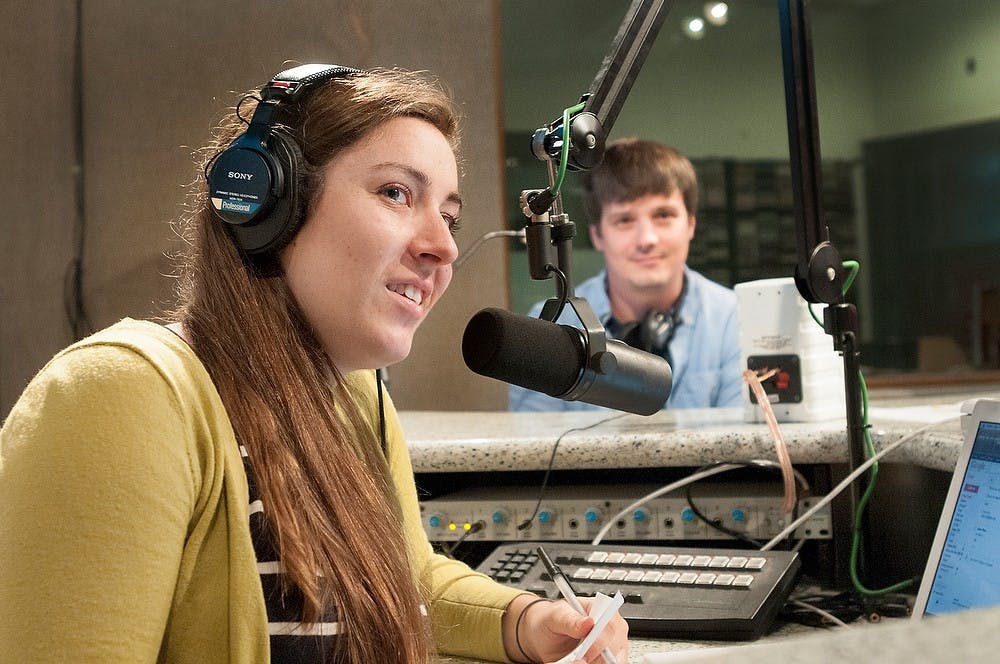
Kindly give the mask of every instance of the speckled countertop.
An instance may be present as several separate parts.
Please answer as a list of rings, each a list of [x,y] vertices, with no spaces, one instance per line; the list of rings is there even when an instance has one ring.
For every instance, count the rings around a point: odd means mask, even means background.
[[[785,625],[757,641],[749,642],[672,641],[648,639],[631,639],[627,664],[666,664],[675,662],[679,664],[772,664],[776,663],[821,664],[841,664],[852,661],[894,664],[996,661],[989,653],[1000,647],[1000,630],[995,629],[1000,617],[1000,606],[939,616],[932,620],[888,619],[872,624],[860,620],[846,628],[820,629],[791,624]],[[481,660],[444,656],[437,659],[437,664],[487,664]],[[657,655],[649,661],[643,657]]]
[[[403,411],[400,415],[416,472],[472,472],[546,469],[557,439],[559,443],[553,469],[584,469],[700,466],[711,462],[775,458],[773,439],[765,423],[745,423],[742,408],[662,411],[649,417],[605,411],[542,413]],[[869,418],[876,449],[881,449],[904,436],[917,434],[885,458],[885,462],[903,462],[946,471],[953,469],[962,440],[958,419],[961,402],[986,393],[874,399]],[[846,463],[848,451],[845,419],[816,422],[779,424],[793,463]]]
[[[995,653],[1000,646],[1000,630],[996,629],[1000,616],[1000,606],[949,614],[919,621],[908,619],[887,619],[873,625],[862,620],[847,627],[835,629],[818,629],[795,625],[786,625],[754,642],[671,641],[647,639],[631,639],[627,664],[668,663],[728,664],[819,663],[840,664],[853,661],[893,664],[996,661]],[[478,664],[479,660],[445,656],[438,659],[438,664]],[[642,659],[655,653],[659,656],[648,660]]]

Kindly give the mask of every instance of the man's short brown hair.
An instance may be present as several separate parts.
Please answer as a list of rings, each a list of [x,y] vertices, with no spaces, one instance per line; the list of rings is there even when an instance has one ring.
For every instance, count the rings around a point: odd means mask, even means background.
[[[675,191],[680,191],[689,215],[696,216],[698,200],[697,176],[690,161],[673,148],[657,142],[636,138],[622,138],[608,144],[603,160],[597,167],[585,173],[583,179],[585,204],[591,221],[599,228],[602,209],[608,202],[626,202],[651,194],[671,195]]]

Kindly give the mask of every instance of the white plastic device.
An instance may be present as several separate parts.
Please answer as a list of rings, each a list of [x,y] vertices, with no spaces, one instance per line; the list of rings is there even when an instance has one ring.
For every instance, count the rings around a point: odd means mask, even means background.
[[[738,301],[739,336],[742,368],[755,370],[778,369],[777,375],[762,382],[778,422],[807,422],[845,417],[845,395],[843,358],[833,347],[833,340],[811,316],[807,303],[798,292],[792,277],[751,281],[737,284],[734,288]],[[763,414],[748,386],[744,393],[744,420],[748,422],[764,422]]]

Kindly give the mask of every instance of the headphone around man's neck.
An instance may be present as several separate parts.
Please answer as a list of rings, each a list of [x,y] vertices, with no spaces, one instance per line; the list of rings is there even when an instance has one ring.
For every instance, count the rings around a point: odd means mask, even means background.
[[[613,337],[641,350],[665,357],[669,344],[681,322],[680,312],[687,289],[687,280],[685,276],[680,295],[670,308],[663,310],[651,309],[640,320],[622,324],[613,318],[608,324]]]

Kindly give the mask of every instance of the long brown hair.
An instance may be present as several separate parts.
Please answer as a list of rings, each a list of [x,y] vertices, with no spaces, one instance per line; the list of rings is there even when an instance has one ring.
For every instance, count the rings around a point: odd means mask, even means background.
[[[398,573],[410,568],[397,500],[372,416],[374,405],[358,403],[327,356],[287,286],[276,259],[254,264],[239,253],[223,225],[211,213],[203,178],[198,177],[195,207],[185,220],[189,248],[180,281],[178,314],[195,351],[206,367],[224,403],[238,441],[245,446],[258,480],[288,582],[305,596],[304,623],[317,621],[327,607],[336,606],[342,628],[335,657],[338,661],[424,663],[431,650],[427,619],[420,612],[424,599],[411,575]],[[282,118],[303,150],[306,166],[299,195],[308,210],[322,189],[322,170],[338,153],[390,119],[408,115],[428,120],[457,148],[457,120],[454,106],[439,84],[424,75],[396,70],[379,70],[329,81],[311,92]],[[222,122],[208,156],[218,153],[245,128],[234,112]]]

